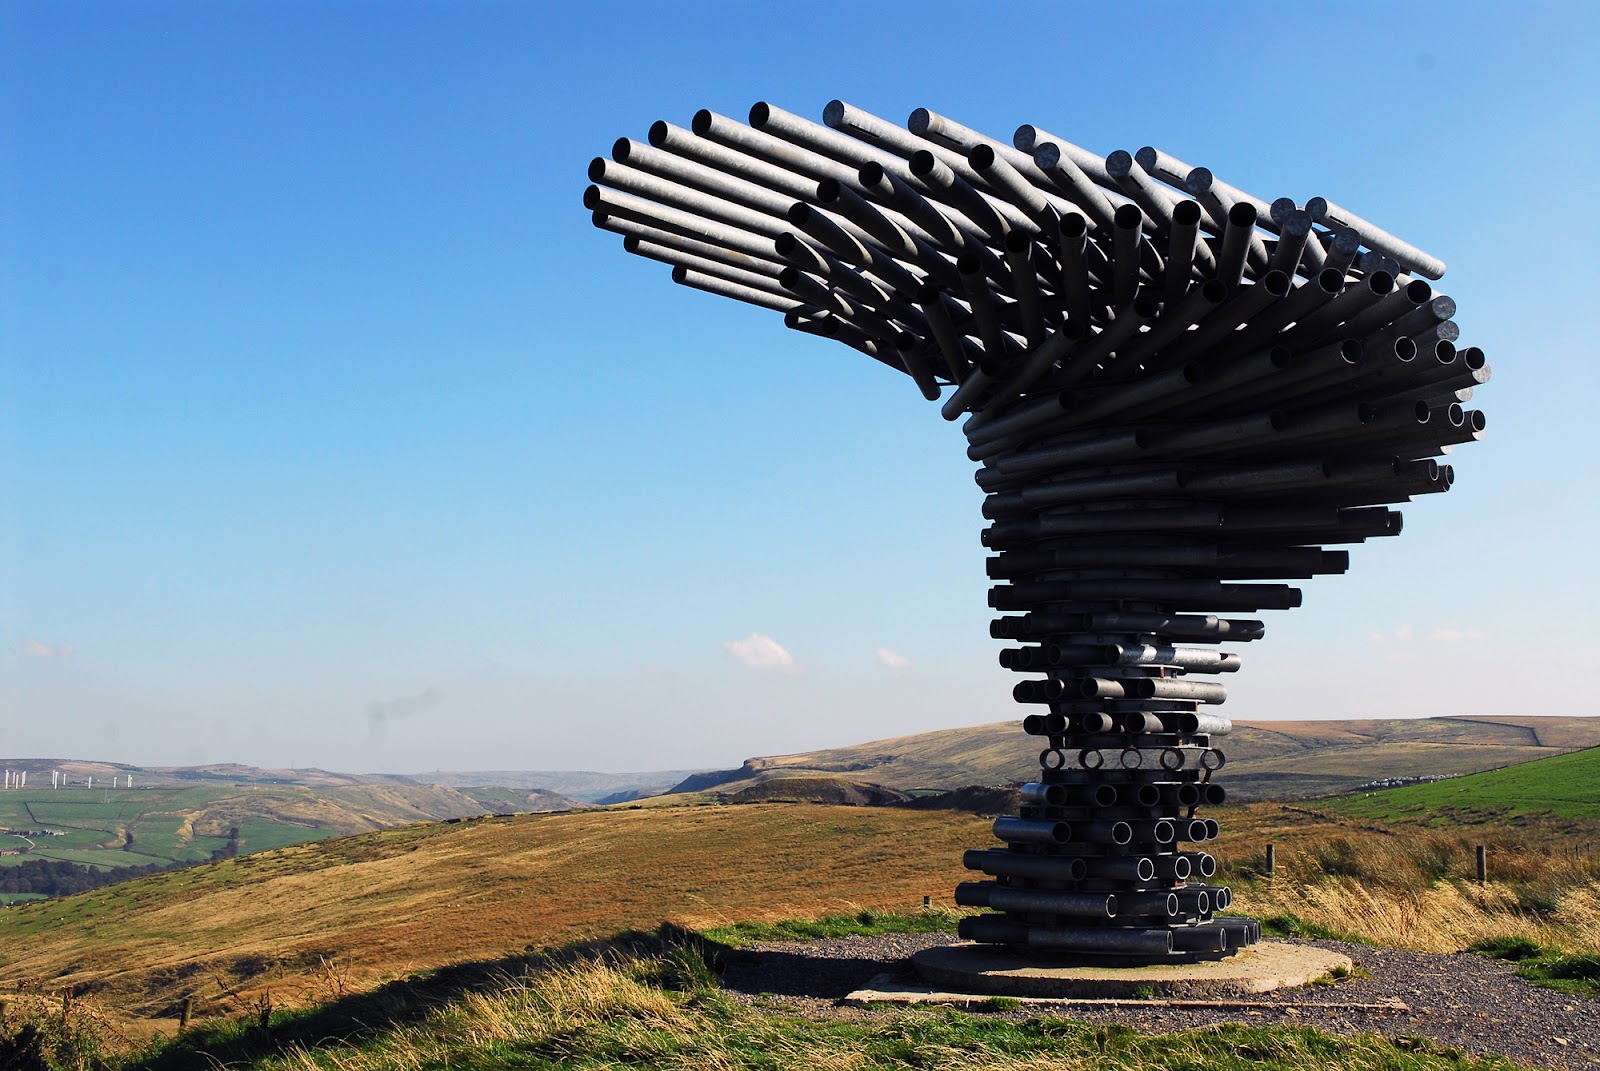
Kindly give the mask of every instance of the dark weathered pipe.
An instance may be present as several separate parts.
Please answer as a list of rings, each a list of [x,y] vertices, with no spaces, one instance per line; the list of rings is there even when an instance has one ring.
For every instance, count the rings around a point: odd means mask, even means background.
[[[1196,244],[1202,211],[1198,203],[1188,198],[1174,205],[1167,249],[1167,257],[1162,287],[1163,305],[1169,307],[1175,305],[1187,290],[1194,272],[1197,249],[1206,249],[1206,259],[1211,260],[1208,247]]]
[[[786,313],[804,307],[804,302],[779,297],[769,292],[730,282],[718,276],[714,276],[677,266],[671,273],[674,282],[707,292],[730,298],[746,303]]]
[[[584,207],[608,218],[620,218],[676,233],[688,239],[721,246],[740,253],[771,260],[773,235],[755,233],[623,191],[592,185],[585,190]]]
[[[1302,210],[1294,209],[1280,222],[1280,237],[1268,264],[1268,270],[1279,270],[1291,275],[1297,273],[1312,228],[1310,216]]]
[[[1003,816],[995,820],[992,830],[995,837],[1009,843],[1052,844],[1064,843],[1073,838],[1074,828],[1065,822],[1027,820],[1010,816]]]
[[[624,248],[630,253],[673,266],[680,266],[704,274],[719,277],[728,281],[783,297],[790,296],[779,280],[782,269],[776,274],[757,272],[731,266],[722,261],[704,258],[661,244],[631,237],[624,239]]]
[[[1040,145],[1034,149],[1033,156],[1036,166],[1054,183],[1061,194],[1071,201],[1109,235],[1113,229],[1115,208],[1105,194],[1085,172],[1077,161],[1063,151],[1063,145],[1053,142]]]
[[[1304,317],[1285,333],[1285,343],[1291,345],[1303,341],[1309,345],[1325,342],[1327,336],[1338,325],[1355,317],[1393,291],[1396,282],[1388,273],[1379,271],[1366,276],[1349,286],[1318,310]]]
[[[1064,881],[1080,881],[1089,873],[1090,860],[1075,856],[1027,854],[1000,849],[979,850],[975,849],[964,852],[963,864],[966,868],[1001,877],[1019,877],[1043,880]]]
[[[1050,379],[1051,385],[1059,388],[1073,385],[1090,376],[1119,348],[1132,343],[1139,331],[1160,309],[1159,299],[1147,289],[1140,289],[1128,304],[1120,308],[1115,318],[1096,336],[1085,339],[1063,356],[1059,373]]]
[[[1119,909],[1118,897],[1110,892],[1085,893],[1010,888],[993,883],[964,882],[957,885],[955,892],[955,903],[960,906],[990,907],[996,910],[1100,918],[1115,918]]]
[[[1326,202],[1325,221],[1334,228],[1349,227],[1361,232],[1363,244],[1369,249],[1392,258],[1409,270],[1433,280],[1441,278],[1446,269],[1444,262],[1401,240],[1331,202]]]
[[[1241,324],[1252,321],[1266,309],[1285,298],[1291,291],[1291,280],[1285,273],[1269,272],[1253,285],[1238,290],[1232,299],[1219,307],[1202,321],[1197,328],[1169,346],[1160,358],[1160,366],[1172,366],[1207,355],[1215,348],[1223,344],[1231,356],[1241,352],[1232,340]]]
[[[1001,243],[1012,226],[995,206],[931,150],[920,150],[910,158],[909,165],[913,176],[921,181],[938,200],[951,205],[965,216],[993,243]],[[1038,226],[1030,221],[1027,230],[1032,231]]]
[[[758,256],[742,252],[717,244],[686,237],[679,233],[620,216],[611,216],[602,211],[593,213],[593,222],[596,227],[622,236],[652,243],[755,273],[776,275],[783,265],[774,255]],[[759,240],[759,236],[751,235],[753,239]]]
[[[1286,299],[1275,304],[1241,330],[1230,342],[1242,353],[1276,343],[1275,336],[1286,326],[1313,312],[1339,294],[1344,284],[1343,274],[1329,268],[1295,289]]]

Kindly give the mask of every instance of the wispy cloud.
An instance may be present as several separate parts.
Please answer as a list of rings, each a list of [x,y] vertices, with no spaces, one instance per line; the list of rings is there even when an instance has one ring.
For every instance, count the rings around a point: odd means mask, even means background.
[[[367,704],[366,711],[367,716],[377,727],[390,721],[412,716],[437,706],[441,700],[440,693],[431,686],[416,695],[388,700],[375,700]]]
[[[62,659],[71,658],[75,653],[75,647],[70,644],[47,644],[35,638],[30,637],[23,642],[20,649],[23,656],[30,658],[43,659]]]
[[[799,670],[793,656],[770,636],[753,632],[748,638],[724,643],[724,648],[751,670],[761,672],[773,671],[793,674]]]
[[[907,657],[888,648],[880,647],[875,651],[878,661],[885,667],[896,670],[908,668],[913,662]]]
[[[1403,645],[1429,643],[1434,644],[1455,644],[1479,641],[1487,638],[1482,630],[1471,628],[1437,627],[1429,629],[1419,629],[1409,624],[1404,624],[1389,632],[1374,632],[1369,635],[1369,642],[1380,645]]]

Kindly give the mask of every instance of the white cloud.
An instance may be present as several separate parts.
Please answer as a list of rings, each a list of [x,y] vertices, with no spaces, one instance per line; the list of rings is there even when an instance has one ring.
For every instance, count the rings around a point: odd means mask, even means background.
[[[75,653],[75,647],[70,644],[47,644],[35,638],[29,638],[22,643],[21,652],[25,657],[44,659],[59,658],[63,659],[72,657]]]
[[[747,639],[727,642],[722,646],[752,671],[775,671],[787,673],[798,672],[793,656],[770,636],[753,632]]]
[[[1370,634],[1369,641],[1378,645],[1424,643],[1452,644],[1484,640],[1485,635],[1480,629],[1464,629],[1448,627],[1438,627],[1426,630],[1420,630],[1406,623],[1391,632],[1379,632]]]
[[[1473,629],[1437,628],[1430,632],[1428,638],[1434,642],[1450,643],[1476,641],[1484,639],[1484,634],[1481,630]]]
[[[909,667],[912,663],[910,659],[905,656],[887,648],[879,647],[876,651],[876,656],[879,662],[884,666],[891,669],[903,669]]]
[[[1400,626],[1391,633],[1372,633],[1369,637],[1369,642],[1378,644],[1401,643],[1409,643],[1415,639],[1416,632],[1413,626],[1408,623]]]

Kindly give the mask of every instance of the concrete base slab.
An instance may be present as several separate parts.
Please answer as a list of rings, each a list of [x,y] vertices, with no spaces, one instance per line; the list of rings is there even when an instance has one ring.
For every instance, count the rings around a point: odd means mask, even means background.
[[[1132,967],[1053,965],[1049,960],[1023,956],[995,946],[969,943],[927,949],[911,957],[920,979],[948,995],[975,994],[1039,998],[1084,998],[1117,999],[1184,998],[1211,999],[1257,993],[1301,985],[1354,966],[1349,958],[1332,950],[1265,940],[1224,959],[1179,964]]]

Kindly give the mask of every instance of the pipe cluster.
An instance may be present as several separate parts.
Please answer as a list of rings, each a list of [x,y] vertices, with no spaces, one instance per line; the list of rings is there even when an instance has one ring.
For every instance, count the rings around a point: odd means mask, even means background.
[[[1402,515],[1386,505],[1450,489],[1454,470],[1437,459],[1483,434],[1483,415],[1461,406],[1490,374],[1481,349],[1456,347],[1455,302],[1432,291],[1445,264],[1323,198],[1262,200],[1151,147],[1099,156],[1027,124],[1006,145],[923,108],[903,128],[836,100],[818,124],[760,102],[745,124],[702,110],[687,129],[661,121],[591,164],[585,206],[634,253],[670,264],[675,282],[782,312],[787,327],[838,340],[903,373],[964,430],[984,501],[992,607],[1002,666],[1025,675],[1013,697],[1033,710],[1023,728],[1043,741],[1038,777],[1023,787],[1021,813],[994,823],[1002,848],[967,852],[965,865],[991,879],[958,885],[957,903],[991,910],[962,921],[967,939],[1129,963],[1224,956],[1260,938],[1254,920],[1217,916],[1232,900],[1204,846],[1219,830],[1196,810],[1225,798],[1211,776],[1224,764],[1221,674],[1237,671],[1241,658],[1221,645],[1261,638],[1262,622],[1218,615],[1300,606],[1301,590],[1278,581],[1346,571],[1349,552],[1323,548],[1399,533]]]

